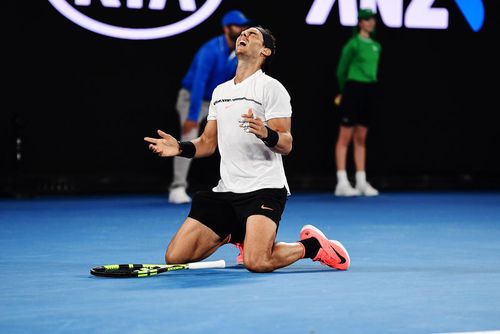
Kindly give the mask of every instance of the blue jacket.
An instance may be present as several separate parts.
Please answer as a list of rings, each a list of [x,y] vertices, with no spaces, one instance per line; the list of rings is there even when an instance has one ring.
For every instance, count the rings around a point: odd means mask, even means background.
[[[224,35],[219,35],[204,43],[197,52],[189,68],[182,81],[182,87],[190,91],[191,95],[190,107],[188,119],[197,122],[203,100],[210,101],[211,99],[213,90],[220,84],[233,78],[236,71],[237,59],[227,45]]]

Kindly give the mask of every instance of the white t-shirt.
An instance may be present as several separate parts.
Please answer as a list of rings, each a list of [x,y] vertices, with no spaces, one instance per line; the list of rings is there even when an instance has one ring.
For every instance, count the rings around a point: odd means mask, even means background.
[[[246,114],[251,107],[253,114],[261,119],[267,124],[268,120],[275,118],[289,118],[292,114],[289,94],[283,85],[278,81],[259,70],[240,83],[235,84],[233,79],[217,86],[213,93],[209,108],[208,120],[217,120],[218,148],[221,156],[220,171],[221,178],[217,186],[213,188],[213,192],[224,192],[245,193],[265,188],[286,188],[290,195],[290,191],[285,174],[281,155],[272,151],[261,140],[251,133],[246,133],[239,123],[242,114]]]

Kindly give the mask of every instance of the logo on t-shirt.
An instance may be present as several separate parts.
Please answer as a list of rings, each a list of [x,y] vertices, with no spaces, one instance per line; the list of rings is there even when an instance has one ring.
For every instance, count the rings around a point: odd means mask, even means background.
[[[242,100],[246,101],[250,101],[255,103],[259,105],[262,105],[262,103],[253,99],[245,97],[237,97],[239,98],[221,99],[217,100],[213,102],[213,104],[214,106],[220,103],[225,103],[238,101],[242,101]],[[232,105],[231,103],[230,107]]]

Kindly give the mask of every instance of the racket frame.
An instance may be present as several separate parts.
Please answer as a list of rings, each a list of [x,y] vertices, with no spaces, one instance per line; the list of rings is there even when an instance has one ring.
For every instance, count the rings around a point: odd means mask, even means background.
[[[197,269],[225,268],[225,260],[217,260],[215,261],[204,261],[181,264],[111,264],[99,266],[91,268],[90,273],[95,276],[106,277],[121,278],[140,277],[138,278],[153,276],[166,272],[180,270]]]

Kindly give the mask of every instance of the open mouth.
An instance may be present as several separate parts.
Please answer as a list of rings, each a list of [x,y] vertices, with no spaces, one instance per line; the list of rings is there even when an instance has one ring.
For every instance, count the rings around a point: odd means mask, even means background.
[[[247,42],[242,40],[240,40],[238,44],[238,45],[245,46],[247,45]]]

